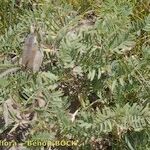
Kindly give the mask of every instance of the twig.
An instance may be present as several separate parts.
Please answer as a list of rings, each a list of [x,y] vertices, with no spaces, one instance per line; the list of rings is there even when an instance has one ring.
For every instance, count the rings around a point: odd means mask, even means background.
[[[7,75],[11,73],[13,73],[17,72],[20,68],[21,67],[15,67],[17,68],[12,68],[7,70],[0,74],[0,78],[2,78]]]

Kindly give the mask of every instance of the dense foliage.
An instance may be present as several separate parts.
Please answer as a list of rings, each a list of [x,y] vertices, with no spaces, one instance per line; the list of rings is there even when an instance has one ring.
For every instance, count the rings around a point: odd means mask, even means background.
[[[23,142],[28,139],[32,140],[36,139],[45,140],[78,140],[78,146],[72,147],[72,149],[106,150],[111,149],[118,150],[122,149],[133,150],[146,150],[150,149],[150,136],[149,132],[150,116],[149,104],[150,94],[150,9],[150,1],[146,0],[47,0],[25,0],[0,0],[0,99],[0,139],[5,140],[14,140],[21,144]],[[20,67],[20,58],[25,37],[29,34],[31,23],[35,23],[39,32],[39,38],[44,54],[44,58],[40,72],[36,73],[29,71],[22,70]],[[82,24],[81,21],[92,22],[90,25],[88,23]],[[27,149],[35,149],[32,146]]]

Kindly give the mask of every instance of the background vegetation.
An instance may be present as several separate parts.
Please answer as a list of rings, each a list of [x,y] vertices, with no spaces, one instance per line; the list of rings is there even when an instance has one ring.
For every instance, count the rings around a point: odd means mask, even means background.
[[[78,140],[79,142],[77,147],[56,147],[59,149],[107,150],[111,149],[118,150],[122,149],[131,150],[146,150],[150,149],[150,133],[149,129],[150,119],[149,103],[150,95],[150,15],[150,2],[147,0],[54,0],[0,0],[0,101],[0,139],[10,140],[14,140],[20,143],[28,139],[53,140],[69,139]],[[39,73],[35,74],[29,71],[19,70],[11,74],[12,70],[19,67],[19,61],[22,51],[22,46],[32,23],[35,23],[40,33],[39,37],[41,41],[44,54],[44,60]],[[83,27],[79,25],[82,20],[93,21],[93,25]],[[75,121],[72,115],[75,112],[76,114]],[[31,147],[24,149],[36,149]]]

